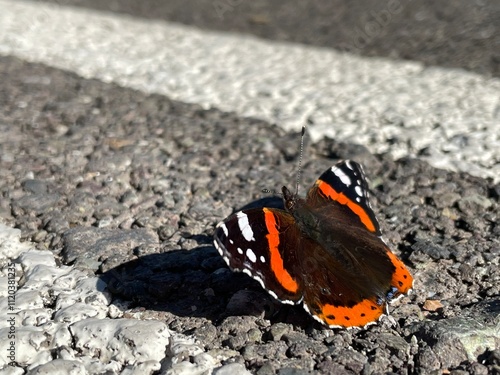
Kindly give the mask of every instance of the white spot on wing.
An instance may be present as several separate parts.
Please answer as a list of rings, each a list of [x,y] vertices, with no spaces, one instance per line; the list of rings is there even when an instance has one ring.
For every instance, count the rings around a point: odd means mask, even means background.
[[[256,255],[255,254],[252,250],[253,249],[247,249],[246,251],[246,255],[249,260],[253,263],[255,263],[257,259]]]
[[[361,187],[359,186],[355,186],[354,191],[355,189],[356,194],[361,197],[362,195],[363,197],[363,191]]]
[[[317,321],[323,324],[325,324],[325,322],[316,315],[312,313],[309,309],[309,308],[306,303],[303,303],[303,307],[306,312],[310,315]]]
[[[237,251],[241,256],[243,254],[243,250],[242,249],[238,247],[237,250]]]
[[[389,302],[391,305],[395,302],[401,299],[404,295],[405,294],[401,294],[396,297],[391,299]]]
[[[277,295],[273,291],[269,290],[266,291],[273,297],[278,300],[279,300]],[[281,302],[283,302],[282,300]]]
[[[309,314],[312,315],[307,305],[307,304],[304,303],[303,306],[304,310]]]
[[[238,212],[237,215],[239,228],[242,233],[243,237],[249,242],[251,241],[255,241],[254,234],[251,227],[249,223],[248,217],[245,213],[241,212]]]
[[[243,270],[242,268],[242,272],[253,278],[254,276],[249,269],[244,268]]]
[[[262,278],[258,276],[257,275],[252,273],[249,269],[245,268],[241,270],[243,271],[242,272],[246,274],[254,279],[259,282],[263,289],[265,289],[264,283]]]
[[[218,245],[220,244],[216,241],[214,241],[214,243],[215,247],[226,263],[228,266],[230,263],[230,261],[228,257],[225,253],[225,249],[222,247]]]
[[[264,256],[260,256],[260,260],[262,263],[266,263],[264,262],[266,261]]]
[[[227,227],[224,222],[221,222],[219,225],[220,229],[221,227],[226,237],[228,237],[228,231]]]
[[[224,257],[223,249],[220,247],[217,241],[214,241],[215,248],[216,248],[220,255]]]
[[[349,186],[353,183],[352,182],[349,176],[341,169],[337,167],[332,167],[332,171],[341,181],[344,185]]]

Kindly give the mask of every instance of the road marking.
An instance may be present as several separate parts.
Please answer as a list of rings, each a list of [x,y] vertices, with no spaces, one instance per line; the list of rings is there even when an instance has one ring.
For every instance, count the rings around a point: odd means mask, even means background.
[[[261,40],[251,36],[220,33],[161,21],[139,19],[127,16],[51,4],[22,1],[0,0],[0,53],[72,71],[86,78],[94,78],[151,93],[163,94],[173,99],[263,119],[288,129],[300,129],[307,121],[312,138],[316,140],[326,135],[339,140],[363,144],[373,152],[389,152],[395,157],[418,155],[437,167],[465,171],[479,176],[500,179],[500,136],[498,130],[500,119],[500,80],[463,71],[440,68],[425,68],[421,63],[360,57],[323,48]]]

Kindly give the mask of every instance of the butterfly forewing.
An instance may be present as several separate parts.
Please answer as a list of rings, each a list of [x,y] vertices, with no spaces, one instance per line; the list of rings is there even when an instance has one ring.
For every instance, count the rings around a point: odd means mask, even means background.
[[[299,303],[302,298],[302,288],[301,275],[291,271],[297,262],[296,241],[300,234],[292,216],[283,210],[267,208],[257,208],[237,212],[224,221],[218,224],[214,237],[216,247],[228,265],[233,270],[243,272],[257,280],[272,296],[285,303]]]
[[[348,160],[339,163],[325,171],[318,179],[308,195],[308,203],[315,206],[328,207],[331,203],[323,201],[321,198],[341,204],[343,206],[345,214],[339,217],[348,220],[353,220],[352,225],[358,223],[363,226],[369,231],[381,236],[379,224],[371,207],[369,200],[368,184],[363,171],[360,165],[353,161]]]

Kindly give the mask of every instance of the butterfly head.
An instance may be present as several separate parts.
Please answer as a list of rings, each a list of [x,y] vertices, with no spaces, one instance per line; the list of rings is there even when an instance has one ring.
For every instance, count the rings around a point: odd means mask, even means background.
[[[284,205],[287,211],[292,212],[293,212],[295,207],[298,200],[297,195],[292,193],[286,186],[282,186],[282,192]]]

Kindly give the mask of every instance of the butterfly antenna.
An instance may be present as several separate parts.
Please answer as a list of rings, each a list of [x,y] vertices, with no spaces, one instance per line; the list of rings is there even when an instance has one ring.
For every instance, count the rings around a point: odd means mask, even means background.
[[[269,194],[280,194],[275,191],[277,190],[272,189],[264,188],[260,191],[262,191],[262,193]]]
[[[298,195],[300,181],[302,164],[303,153],[304,143],[304,138],[306,126],[304,124],[301,131],[300,151],[299,156],[299,158],[298,167],[296,185],[295,194]]]

